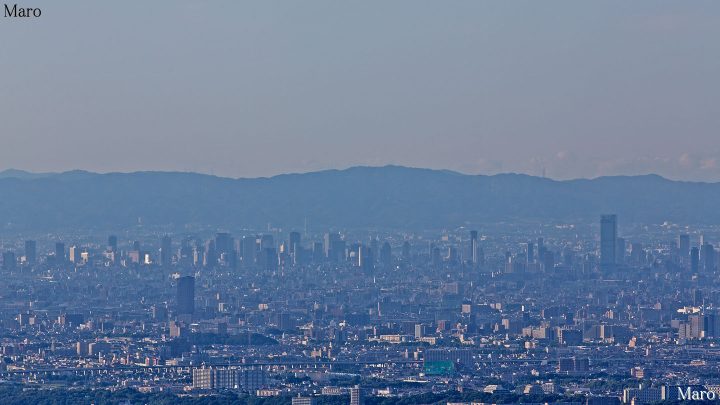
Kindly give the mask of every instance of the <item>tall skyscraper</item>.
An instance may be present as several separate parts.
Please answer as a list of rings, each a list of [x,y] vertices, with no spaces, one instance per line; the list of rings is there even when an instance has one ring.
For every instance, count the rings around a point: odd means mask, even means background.
[[[301,234],[298,232],[290,232],[289,237],[289,250],[288,250],[290,254],[294,254],[299,247],[300,247],[301,241]]]
[[[377,262],[379,258],[380,248],[379,240],[375,237],[371,238],[370,245],[371,253],[372,255],[373,265]]]
[[[253,266],[255,262],[256,250],[256,238],[252,236],[246,236],[241,239],[240,244],[240,250],[242,262],[243,267],[249,267]]]
[[[693,247],[690,252],[690,254],[691,272],[694,274],[698,273],[699,269],[700,255],[699,248],[695,247]]]
[[[36,262],[37,257],[36,250],[36,241],[32,240],[28,240],[26,241],[25,242],[25,258],[26,262],[30,265],[34,265]]]
[[[631,243],[631,262],[635,265],[645,265],[646,257],[642,243],[636,242]]]
[[[170,237],[166,235],[161,239],[160,260],[160,264],[163,266],[170,266],[172,263],[172,241]]]
[[[701,251],[702,258],[703,268],[705,272],[711,272],[715,271],[715,262],[716,252],[713,245],[709,243],[705,243],[702,248]]]
[[[392,265],[392,251],[391,246],[389,242],[385,241],[382,246],[380,252],[380,261],[382,265],[386,268],[390,268]]]
[[[549,272],[554,270],[555,264],[555,257],[554,253],[550,250],[545,250],[541,263],[545,272]]]
[[[473,264],[478,264],[479,260],[478,259],[478,231],[474,230],[470,231],[470,239],[471,259]]]
[[[526,254],[527,260],[526,258],[527,264],[535,263],[534,262],[534,245],[532,241],[528,241],[527,246]]]
[[[538,264],[542,264],[546,249],[544,245],[544,238],[538,236],[537,241],[537,262]]]
[[[204,265],[206,259],[205,254],[205,247],[200,240],[195,240],[192,250],[193,258],[192,263],[196,266],[200,266]]]
[[[55,245],[55,259],[57,263],[61,263],[65,262],[65,244],[61,242],[57,242]]]
[[[358,248],[358,264],[361,269],[366,272],[372,271],[374,262],[374,257],[373,259],[374,252],[372,252],[371,248],[367,246],[361,245]]]
[[[195,301],[195,277],[189,276],[179,277],[177,281],[177,314],[187,314],[191,315],[194,313]]]
[[[678,237],[678,252],[679,258],[681,263],[687,263],[689,257],[690,249],[690,235],[686,234],[680,234]]]
[[[313,242],[312,254],[312,258],[313,262],[318,263],[322,262],[324,260],[325,256],[323,244],[322,242]]]
[[[229,233],[225,232],[221,232],[216,234],[215,241],[215,246],[218,256],[222,256],[224,254],[228,254],[234,251],[234,239]]]
[[[335,262],[340,260],[344,252],[345,244],[340,234],[338,233],[326,233],[324,236],[324,245],[325,257],[331,261]]]
[[[15,253],[11,251],[7,251],[2,254],[2,260],[3,258],[2,267],[4,270],[11,271],[15,270],[16,266],[16,260]]]
[[[264,248],[260,253],[258,260],[259,265],[267,272],[273,272],[277,270],[279,264],[277,250],[274,246],[269,248]]]
[[[402,260],[405,262],[409,262],[411,258],[411,246],[409,242],[410,241],[405,241],[402,246],[401,250]]]
[[[70,262],[75,263],[80,263],[80,255],[81,251],[79,247],[74,245],[70,247],[69,252],[69,258]]]
[[[117,252],[118,250],[118,241],[117,236],[111,234],[108,238],[108,249],[112,251],[113,252]]]
[[[600,264],[601,270],[609,270],[613,269],[616,263],[617,233],[617,215],[602,215],[601,218],[600,245]]]
[[[207,267],[211,268],[215,267],[218,263],[218,259],[217,252],[215,244],[215,240],[210,240],[206,242],[204,249],[204,260],[203,265]]]

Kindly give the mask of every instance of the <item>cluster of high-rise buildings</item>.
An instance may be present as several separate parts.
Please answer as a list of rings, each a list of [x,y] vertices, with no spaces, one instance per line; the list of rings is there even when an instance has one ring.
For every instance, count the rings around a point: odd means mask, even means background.
[[[671,394],[684,384],[719,385],[720,335],[720,288],[716,288],[718,253],[711,241],[720,239],[720,228],[673,225],[628,224],[619,232],[617,215],[603,215],[598,223],[545,224],[511,227],[503,224],[422,232],[353,230],[308,234],[278,230],[180,234],[164,230],[125,232],[124,236],[62,235],[2,239],[2,275],[7,282],[0,286],[0,349],[6,361],[0,363],[0,379],[31,384],[82,382],[100,387],[130,387],[143,391],[161,390],[193,395],[229,390],[262,396],[283,396],[295,403],[315,402],[334,395],[409,397],[430,391],[457,390],[496,400],[504,395],[563,400],[646,402],[662,389]]]

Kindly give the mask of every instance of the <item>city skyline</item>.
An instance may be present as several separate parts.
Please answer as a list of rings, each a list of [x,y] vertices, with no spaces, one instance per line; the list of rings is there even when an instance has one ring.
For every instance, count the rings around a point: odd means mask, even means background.
[[[0,345],[6,362],[0,363],[0,378],[23,386],[0,385],[0,392],[32,402],[59,396],[94,396],[107,387],[125,387],[108,394],[115,402],[129,397],[147,403],[181,399],[192,405],[210,395],[221,404],[264,400],[285,404],[373,404],[400,401],[422,403],[429,390],[444,403],[472,404],[471,400],[498,403],[648,404],[683,397],[694,391],[712,392],[718,380],[716,343],[720,340],[720,296],[711,281],[718,276],[720,226],[675,228],[659,225],[627,228],[616,214],[602,214],[589,223],[563,227],[515,224],[480,231],[469,228],[439,231],[335,231],[243,230],[236,233],[186,230],[178,233],[142,228],[120,233],[63,233],[39,235],[40,239],[3,238],[0,271],[11,282],[0,287],[0,295],[24,295],[23,302],[7,301],[0,309],[0,327],[9,333]],[[32,385],[50,382],[55,389],[34,389]],[[19,291],[14,282],[28,287]]]
[[[455,0],[336,1],[163,0],[124,2],[34,0],[0,5],[0,203],[0,402],[4,405],[47,403],[114,404],[392,405],[396,404],[667,405],[720,398],[720,41],[720,2],[711,0],[501,1]]]

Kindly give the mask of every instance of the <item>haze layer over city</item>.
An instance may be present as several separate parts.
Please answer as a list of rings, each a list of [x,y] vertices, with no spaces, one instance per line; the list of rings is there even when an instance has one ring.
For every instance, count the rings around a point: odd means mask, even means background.
[[[130,4],[73,1],[0,4],[0,73],[0,322],[0,402],[4,404],[512,404],[649,404],[720,400],[720,164],[719,123],[720,5],[710,1],[552,2],[405,1],[205,2],[165,0]]]

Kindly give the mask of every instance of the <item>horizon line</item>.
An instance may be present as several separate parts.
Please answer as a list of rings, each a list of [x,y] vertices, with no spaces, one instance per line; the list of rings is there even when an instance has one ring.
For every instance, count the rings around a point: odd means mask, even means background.
[[[204,176],[233,180],[271,179],[277,177],[303,175],[330,172],[343,172],[355,169],[379,169],[394,168],[423,171],[442,172],[464,176],[482,176],[486,177],[505,176],[524,176],[558,182],[589,181],[607,178],[652,177],[657,177],[668,181],[677,182],[711,184],[720,183],[720,180],[714,181],[692,180],[667,177],[656,173],[617,174],[592,177],[557,178],[513,171],[492,173],[469,173],[451,169],[419,167],[396,164],[385,164],[383,165],[356,165],[339,168],[330,168],[302,171],[288,172],[265,176],[245,176],[235,177],[224,175],[218,175],[211,172],[176,170],[144,170],[118,171],[93,171],[79,168],[61,171],[34,171],[16,168],[12,167],[0,170],[0,179],[11,178],[26,180],[45,178],[53,176],[69,175],[74,174],[105,175],[154,173],[159,174],[184,174]],[[12,177],[13,172],[34,177],[32,178]]]

